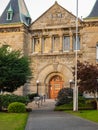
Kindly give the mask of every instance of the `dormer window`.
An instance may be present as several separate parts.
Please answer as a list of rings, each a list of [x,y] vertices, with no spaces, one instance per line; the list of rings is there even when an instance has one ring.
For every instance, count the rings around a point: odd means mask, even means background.
[[[27,24],[29,25],[31,22],[31,18],[30,17],[26,17]]]
[[[11,4],[7,12],[7,20],[12,20],[13,16],[13,10],[11,6]]]

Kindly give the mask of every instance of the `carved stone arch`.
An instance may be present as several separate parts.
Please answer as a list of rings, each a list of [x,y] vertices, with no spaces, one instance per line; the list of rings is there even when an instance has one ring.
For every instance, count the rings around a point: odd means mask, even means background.
[[[39,71],[38,78],[37,79],[43,78],[39,76],[42,74],[44,76],[46,73],[47,71],[47,74],[49,70],[50,72],[48,73],[55,72],[61,72],[65,70],[65,68],[71,72],[72,74],[72,70],[71,67],[68,66],[68,65],[56,62],[52,64],[49,64],[45,66]],[[43,73],[44,71],[44,75]]]

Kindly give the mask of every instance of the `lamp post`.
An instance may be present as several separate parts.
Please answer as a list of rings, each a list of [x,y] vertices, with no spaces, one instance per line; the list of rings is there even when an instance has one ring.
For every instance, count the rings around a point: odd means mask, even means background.
[[[69,80],[70,86],[70,88],[72,88],[72,84],[74,84],[73,93],[73,111],[78,111],[78,85],[76,89],[75,87],[75,81],[71,80]]]
[[[70,88],[70,90],[72,86],[71,85],[75,82],[73,80],[69,80]]]
[[[36,81],[37,89],[37,97],[39,93],[38,91],[39,81],[39,80]]]
[[[76,45],[75,58],[75,83],[73,97],[73,111],[78,111],[78,92],[77,79],[77,51],[78,47],[77,49],[78,41],[78,0],[76,0]]]

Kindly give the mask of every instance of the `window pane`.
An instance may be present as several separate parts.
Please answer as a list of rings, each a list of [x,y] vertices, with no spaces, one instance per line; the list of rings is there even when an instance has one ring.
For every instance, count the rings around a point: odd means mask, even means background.
[[[53,51],[59,51],[60,49],[60,40],[58,36],[54,36],[53,39]]]
[[[50,52],[51,48],[51,45],[49,41],[49,37],[43,37],[42,40],[42,52],[46,53]]]
[[[68,36],[64,36],[63,41],[63,51],[69,51],[70,47],[70,37]]]
[[[37,52],[41,51],[39,40],[39,38],[34,38],[33,41],[33,52]]]

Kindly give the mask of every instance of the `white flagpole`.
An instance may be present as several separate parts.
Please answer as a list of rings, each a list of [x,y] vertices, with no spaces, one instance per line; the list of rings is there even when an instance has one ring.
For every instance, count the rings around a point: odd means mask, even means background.
[[[74,99],[72,100],[74,100],[73,105],[73,111],[78,111],[78,92],[77,79],[77,53],[78,49],[77,51],[78,47],[77,49],[78,39],[78,0],[76,0],[76,45],[75,50],[76,48],[75,53],[75,82],[74,93],[73,97],[74,95]]]

